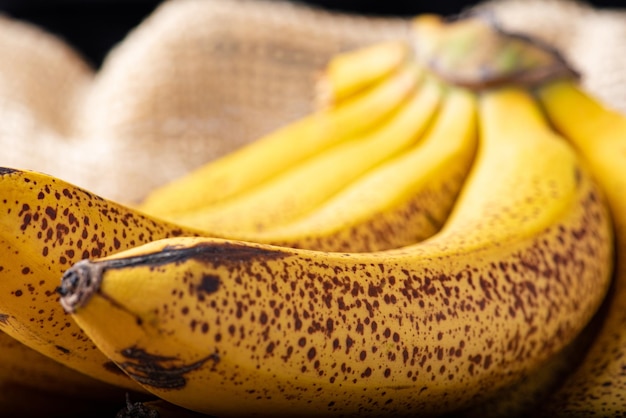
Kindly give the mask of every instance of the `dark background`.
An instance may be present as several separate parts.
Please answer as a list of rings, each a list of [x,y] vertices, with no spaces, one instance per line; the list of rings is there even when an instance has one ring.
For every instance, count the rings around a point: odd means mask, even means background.
[[[83,55],[94,67],[98,67],[111,47],[123,39],[127,32],[139,23],[157,7],[161,0],[0,0],[0,12],[19,19],[29,21],[63,38]],[[479,2],[456,0],[439,1],[411,0],[295,0],[331,10],[371,15],[394,16],[409,16],[421,13],[455,14]],[[626,7],[625,0],[599,0],[586,2],[601,7]]]

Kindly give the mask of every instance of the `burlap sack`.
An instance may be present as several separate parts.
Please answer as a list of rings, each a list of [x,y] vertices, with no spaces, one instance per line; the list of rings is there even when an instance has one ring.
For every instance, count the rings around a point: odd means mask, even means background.
[[[8,17],[0,18],[0,166],[32,169],[49,173],[109,198],[128,203],[138,202],[149,190],[310,111],[314,105],[315,79],[331,54],[384,39],[409,37],[407,19],[360,16],[327,12],[301,5],[265,0],[171,0],[161,6],[110,53],[97,74],[63,42],[49,34]],[[569,1],[512,0],[483,3],[504,26],[541,37],[559,47],[584,76],[585,86],[612,105],[626,112],[626,13],[621,11],[600,11]]]

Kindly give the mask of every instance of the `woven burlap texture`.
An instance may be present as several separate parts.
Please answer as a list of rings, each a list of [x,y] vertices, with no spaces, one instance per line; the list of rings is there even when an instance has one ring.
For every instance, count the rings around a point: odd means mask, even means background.
[[[294,3],[264,0],[171,0],[164,3],[110,52],[101,68],[95,71],[68,45],[51,34],[5,15],[0,21],[0,166],[44,171],[108,198],[131,204],[140,200],[149,190],[313,110],[315,99],[315,81],[328,59],[335,53],[386,39],[408,38],[410,34],[407,18],[365,16],[325,11]],[[595,10],[583,4],[562,0],[505,0],[481,4],[505,27],[539,37],[557,46],[582,74],[585,87],[613,106],[626,112],[626,12]]]

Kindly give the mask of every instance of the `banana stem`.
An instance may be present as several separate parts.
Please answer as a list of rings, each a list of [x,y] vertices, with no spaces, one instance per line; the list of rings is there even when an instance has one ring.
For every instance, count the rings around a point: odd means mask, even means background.
[[[558,51],[540,40],[524,34],[506,31],[494,19],[479,13],[470,13],[451,20],[433,15],[421,15],[413,19],[414,46],[419,62],[448,83],[474,90],[481,90],[508,85],[520,85],[526,87],[533,87],[552,79],[567,77],[579,77],[578,73],[572,68]]]

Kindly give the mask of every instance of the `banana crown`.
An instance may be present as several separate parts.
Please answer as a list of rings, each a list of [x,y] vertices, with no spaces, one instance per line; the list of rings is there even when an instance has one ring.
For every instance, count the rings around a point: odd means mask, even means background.
[[[476,12],[461,15],[455,18],[447,19],[434,15],[421,15],[413,19],[414,45],[418,61],[435,73],[452,84],[459,85],[474,89],[480,89],[509,84],[522,84],[529,85],[539,83],[549,78],[569,77],[577,74],[567,63],[557,50],[533,38],[509,32],[504,32],[489,15]]]

